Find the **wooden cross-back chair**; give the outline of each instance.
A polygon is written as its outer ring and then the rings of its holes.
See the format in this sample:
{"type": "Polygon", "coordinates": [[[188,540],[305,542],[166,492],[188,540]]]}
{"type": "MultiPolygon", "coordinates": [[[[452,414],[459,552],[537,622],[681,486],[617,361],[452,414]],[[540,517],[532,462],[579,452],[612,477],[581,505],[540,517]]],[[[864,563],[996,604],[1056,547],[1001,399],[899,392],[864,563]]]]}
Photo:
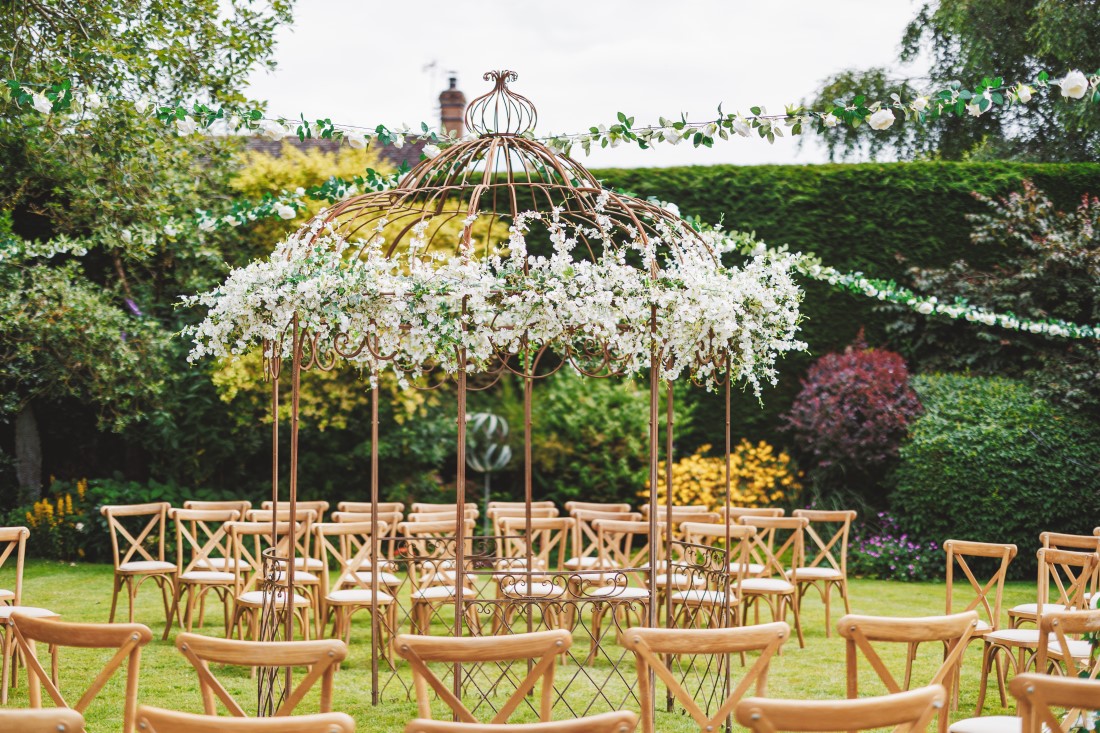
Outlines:
{"type": "MultiPolygon", "coordinates": [[[[522,507],[493,507],[488,510],[487,515],[490,521],[493,534],[497,538],[498,556],[505,557],[502,535],[501,521],[505,519],[526,518],[527,510],[522,507]]],[[[556,507],[537,507],[531,506],[531,518],[545,519],[558,517],[560,513],[556,507]]]]}
{"type": "Polygon", "coordinates": [[[230,597],[234,589],[235,575],[229,564],[232,557],[226,525],[238,519],[240,515],[236,510],[200,510],[170,509],[169,516],[173,519],[176,531],[177,569],[174,579],[171,610],[162,638],[167,639],[174,619],[181,616],[180,604],[185,594],[187,598],[185,611],[179,619],[181,627],[189,631],[193,628],[195,605],[199,603],[199,625],[202,625],[206,599],[211,591],[223,604],[224,627],[227,635],[230,628],[230,597]],[[223,569],[213,569],[214,564],[220,564],[223,569]]]}
{"type": "Polygon", "coordinates": [[[15,637],[27,666],[30,705],[35,708],[42,707],[42,688],[56,705],[83,713],[114,674],[125,664],[127,668],[127,679],[123,707],[123,733],[133,733],[140,668],[141,650],[152,638],[152,630],[141,624],[115,624],[69,623],[16,614],[11,617],[15,637]],[[56,681],[56,669],[48,673],[36,657],[36,644],[40,642],[54,649],[61,647],[114,650],[114,654],[98,673],[77,701],[71,704],[64,697],[56,681]]]}
{"type": "Polygon", "coordinates": [[[288,693],[274,714],[275,717],[289,716],[315,684],[320,683],[320,712],[331,712],[334,675],[338,664],[346,658],[348,648],[341,640],[329,639],[305,641],[246,641],[208,637],[182,632],[175,638],[175,645],[195,669],[198,674],[205,715],[216,715],[219,700],[232,716],[249,717],[244,709],[232,696],[210,670],[210,664],[218,664],[249,667],[303,667],[308,670],[288,693]]]}
{"type": "Polygon", "coordinates": [[[756,531],[754,526],[705,523],[686,523],[681,525],[687,552],[702,554],[702,564],[706,569],[706,585],[674,591],[671,598],[673,620],[677,626],[696,627],[706,622],[706,627],[715,628],[738,623],[738,605],[741,600],[740,581],[748,575],[749,546],[756,531]],[[712,560],[728,536],[730,542],[728,570],[721,566],[714,569],[719,572],[711,572],[712,560]],[[724,613],[730,611],[729,617],[724,613]]]}
{"type": "MultiPolygon", "coordinates": [[[[1096,553],[1085,553],[1041,547],[1038,551],[1038,603],[1040,626],[1044,614],[1052,605],[1061,606],[1060,610],[1079,611],[1085,607],[1087,590],[1100,558],[1096,553]],[[1056,596],[1052,598],[1050,591],[1052,585],[1056,590],[1056,596]]],[[[984,647],[976,716],[981,716],[990,673],[995,668],[1002,707],[1008,704],[1005,695],[1005,678],[1009,665],[1017,675],[1028,671],[1039,647],[1041,634],[1039,629],[1009,628],[991,631],[983,636],[984,647]],[[998,662],[998,656],[1009,663],[998,662]]]]}
{"type": "MultiPolygon", "coordinates": [[[[1084,676],[1094,680],[1100,677],[1100,649],[1095,645],[1100,639],[1100,609],[1075,611],[1049,612],[1042,614],[1040,626],[1039,646],[1036,655],[1036,672],[1050,671],[1070,676],[1084,676]]],[[[1100,709],[1100,698],[1096,703],[1100,709]]]]}
{"type": "Polygon", "coordinates": [[[166,501],[133,505],[104,505],[100,511],[107,521],[110,532],[114,567],[114,580],[109,621],[114,621],[119,593],[125,588],[127,594],[129,623],[134,621],[134,603],[141,585],[151,578],[160,590],[167,624],[171,624],[171,595],[174,591],[174,582],[178,569],[176,564],[165,560],[165,539],[167,528],[167,516],[170,506],[166,501]],[[126,524],[135,524],[138,531],[130,532],[126,524]],[[147,543],[156,546],[152,553],[146,547],[147,543]]]}
{"type": "Polygon", "coordinates": [[[695,629],[628,628],[620,636],[619,643],[635,655],[639,686],[639,700],[642,713],[642,730],[646,733],[654,733],[653,704],[654,693],[650,681],[650,670],[663,683],[675,699],[679,701],[703,733],[720,730],[742,697],[753,687],[757,696],[766,696],[767,676],[772,657],[790,636],[790,626],[783,622],[775,622],[750,627],[695,629]],[[721,655],[742,654],[746,652],[759,652],[759,656],[745,675],[711,714],[701,708],[690,691],[686,690],[668,664],[669,657],[675,655],[721,655]]]}
{"type": "MultiPolygon", "coordinates": [[[[393,573],[397,568],[394,559],[397,546],[398,527],[405,518],[401,511],[381,511],[377,514],[379,527],[385,526],[386,530],[383,534],[380,530],[379,557],[378,566],[380,571],[396,581],[393,573]]],[[[334,512],[330,515],[333,522],[340,523],[372,522],[373,514],[368,511],[346,511],[342,510],[334,512]]]]}
{"type": "Polygon", "coordinates": [[[144,705],[138,708],[138,719],[142,733],[355,733],[355,721],[346,713],[336,712],[274,718],[230,718],[223,716],[199,715],[161,709],[144,705]]]}
{"type": "Polygon", "coordinates": [[[797,587],[797,602],[800,607],[805,594],[812,588],[818,591],[824,603],[826,638],[831,634],[831,590],[835,587],[839,590],[845,609],[845,613],[851,613],[848,591],[847,560],[851,525],[858,515],[854,510],[841,510],[835,511],[801,509],[793,511],[792,516],[805,518],[809,521],[805,528],[805,543],[807,551],[802,565],[791,570],[789,577],[797,587]]]}
{"type": "Polygon", "coordinates": [[[409,722],[404,729],[406,733],[630,733],[636,729],[638,719],[635,713],[628,711],[616,711],[566,720],[525,724],[501,724],[497,725],[416,719],[409,722]]]}
{"type": "Polygon", "coordinates": [[[460,638],[407,635],[399,635],[394,642],[395,652],[409,662],[413,675],[419,714],[422,718],[432,719],[430,689],[448,706],[460,722],[479,723],[459,698],[455,696],[449,683],[445,684],[426,665],[435,662],[450,664],[493,664],[533,662],[526,675],[488,723],[495,724],[506,723],[541,680],[541,691],[538,711],[540,721],[550,721],[554,696],[553,679],[557,657],[570,649],[573,635],[565,629],[488,637],[460,638]]]}
{"type": "MultiPolygon", "coordinates": [[[[706,504],[688,504],[686,505],[672,505],[673,516],[684,514],[706,514],[712,512],[706,504]]],[[[662,501],[657,508],[657,515],[660,520],[666,518],[668,510],[668,506],[662,501]]],[[[648,518],[652,506],[648,503],[641,504],[639,508],[644,518],[648,518]]]]}
{"type": "MultiPolygon", "coordinates": [[[[392,586],[383,583],[383,576],[379,575],[377,592],[373,590],[374,544],[372,540],[372,522],[339,523],[319,523],[313,526],[316,542],[326,567],[335,562],[337,573],[336,581],[332,583],[328,572],[321,573],[321,606],[319,610],[322,628],[331,620],[333,627],[331,635],[350,644],[351,620],[356,612],[363,610],[374,613],[377,608],[381,638],[373,647],[387,651],[388,645],[384,640],[396,632],[397,604],[392,586]]],[[[378,532],[383,535],[388,528],[385,524],[379,523],[378,532]]]]}
{"type": "MultiPolygon", "coordinates": [[[[259,641],[262,611],[272,592],[264,587],[265,579],[264,552],[273,546],[273,523],[269,521],[229,522],[227,528],[234,561],[233,614],[227,635],[233,630],[242,640],[247,634],[255,641],[259,641]]],[[[286,591],[281,588],[277,591],[281,614],[292,613],[297,620],[305,639],[309,636],[308,611],[314,608],[318,596],[321,581],[318,575],[305,570],[296,569],[294,577],[294,591],[291,595],[288,609],[286,591]]],[[[288,521],[276,521],[274,528],[279,538],[276,555],[284,557],[291,544],[292,524],[288,521]]],[[[286,567],[284,563],[275,572],[275,580],[286,582],[286,567]]],[[[304,531],[305,522],[299,522],[293,529],[294,534],[304,531]]]]}
{"type": "MultiPolygon", "coordinates": [[[[447,517],[436,521],[408,521],[400,523],[399,530],[404,540],[408,558],[408,575],[412,588],[410,594],[410,622],[413,633],[429,633],[431,615],[438,607],[455,603],[459,573],[455,566],[457,523],[453,516],[441,515],[447,517]]],[[[473,597],[477,594],[475,580],[468,572],[461,572],[465,596],[473,597]]],[[[480,628],[476,610],[471,605],[467,609],[467,620],[473,628],[480,628]]],[[[472,517],[464,520],[464,532],[468,539],[473,533],[475,521],[472,517]]],[[[471,543],[467,538],[467,553],[471,543]]]]}
{"type": "Polygon", "coordinates": [[[1017,699],[1021,733],[1069,733],[1074,730],[1087,729],[1082,717],[1100,708],[1100,680],[1026,673],[1016,677],[1010,684],[1012,695],[1017,699]],[[1053,708],[1060,708],[1063,712],[1057,714],[1053,708]]]}
{"type": "MultiPolygon", "coordinates": [[[[490,501],[487,505],[487,511],[491,511],[495,509],[524,509],[528,504],[523,501],[490,501]]],[[[549,500],[531,501],[530,506],[534,509],[556,508],[556,504],[549,500]]]]}
{"type": "Polygon", "coordinates": [[[742,700],[736,708],[735,717],[740,724],[757,733],[776,733],[780,731],[852,731],[890,728],[895,733],[924,733],[933,715],[944,706],[946,692],[940,684],[927,687],[885,696],[848,700],[786,700],[755,697],[742,700]]]}
{"type": "Polygon", "coordinates": [[[251,500],[224,500],[218,501],[188,500],[183,503],[183,509],[194,510],[205,510],[209,511],[228,510],[235,510],[239,512],[242,517],[253,508],[251,500]]]}
{"type": "Polygon", "coordinates": [[[534,601],[542,610],[548,628],[561,628],[565,617],[560,601],[568,593],[567,582],[563,575],[549,576],[546,571],[562,572],[569,544],[574,534],[576,522],[572,517],[531,518],[529,533],[526,516],[506,516],[499,519],[500,534],[503,541],[504,556],[498,563],[494,576],[497,581],[499,596],[512,602],[503,604],[499,618],[494,618],[494,634],[501,623],[509,626],[521,601],[534,601]],[[531,573],[527,572],[527,551],[531,552],[531,573]]]}
{"type": "Polygon", "coordinates": [[[15,576],[10,588],[0,587],[0,604],[20,606],[22,594],[23,572],[25,557],[25,546],[31,532],[25,527],[0,527],[0,570],[4,567],[5,563],[14,556],[15,576]]]}
{"type": "MultiPolygon", "coordinates": [[[[571,544],[573,555],[565,561],[565,567],[570,570],[582,570],[605,569],[601,567],[602,559],[599,552],[599,538],[594,523],[603,520],[628,521],[640,521],[642,517],[641,513],[621,511],[602,511],[580,508],[575,508],[568,513],[576,522],[573,540],[571,544]]],[[[624,504],[612,506],[629,507],[624,504]]]]}
{"type": "Polygon", "coordinates": [[[1008,568],[1017,553],[1017,545],[953,540],[944,541],[943,547],[946,553],[946,612],[949,616],[961,600],[956,597],[969,594],[957,590],[955,583],[956,564],[962,572],[973,595],[962,610],[966,611],[975,610],[979,612],[979,621],[972,638],[978,638],[999,628],[1004,585],[1008,568]],[[971,565],[971,558],[985,558],[991,561],[997,561],[997,568],[986,580],[980,580],[971,565]],[[994,599],[990,603],[991,593],[994,599]]]}
{"type": "MultiPolygon", "coordinates": [[[[373,510],[371,501],[342,501],[337,504],[337,509],[340,512],[355,513],[371,513],[373,510]]],[[[391,512],[403,513],[405,509],[404,503],[400,502],[380,502],[377,502],[377,511],[380,513],[393,513],[391,512]]]]}
{"type": "Polygon", "coordinates": [[[774,620],[786,620],[787,609],[792,611],[800,648],[805,646],[801,625],[796,586],[790,579],[794,569],[804,565],[804,532],[809,520],[804,517],[772,517],[760,515],[744,515],[739,519],[740,523],[754,526],[757,530],[750,546],[750,562],[763,569],[759,573],[743,579],[740,585],[742,596],[742,623],[747,625],[749,610],[754,608],[759,622],[759,604],[763,602],[767,604],[774,620]]]}
{"type": "Polygon", "coordinates": [[[564,505],[565,512],[572,515],[577,511],[592,511],[612,513],[633,513],[633,509],[630,504],[624,503],[605,503],[597,502],[567,501],[564,505]]]}
{"type": "MultiPolygon", "coordinates": [[[[431,503],[418,502],[412,504],[410,508],[410,514],[425,515],[433,514],[452,515],[457,514],[459,504],[431,503]]],[[[469,502],[464,503],[464,514],[469,518],[477,519],[480,515],[479,507],[475,503],[469,502]]]]}
{"type": "Polygon", "coordinates": [[[759,517],[781,517],[785,516],[785,510],[780,507],[732,507],[728,508],[721,506],[715,511],[723,518],[727,518],[730,522],[739,523],[742,517],[754,516],[759,517]]]}
{"type": "MultiPolygon", "coordinates": [[[[1044,532],[1040,534],[1040,547],[1080,552],[1088,552],[1095,553],[1100,559],[1100,536],[1094,535],[1079,535],[1051,532],[1044,532]]],[[[1027,603],[1014,606],[1008,611],[1009,623],[1010,628],[1017,628],[1026,623],[1037,624],[1039,608],[1037,603],[1027,603]]],[[[1088,593],[1096,593],[1098,581],[1100,577],[1100,564],[1089,581],[1088,593]]],[[[1065,610],[1060,603],[1051,603],[1043,608],[1043,612],[1065,610]]]]}
{"type": "MultiPolygon", "coordinates": [[[[295,558],[295,569],[301,568],[313,574],[322,570],[323,566],[316,552],[316,548],[311,546],[312,535],[311,526],[320,520],[322,515],[316,508],[305,507],[298,505],[293,520],[296,524],[293,553],[295,558]]],[[[248,511],[242,519],[252,522],[287,522],[292,520],[288,506],[283,506],[284,502],[280,502],[279,510],[274,511],[269,508],[248,511]]],[[[326,505],[328,502],[319,502],[326,505]]]]}
{"type": "MultiPolygon", "coordinates": [[[[905,643],[911,651],[922,642],[942,642],[947,649],[943,661],[928,684],[943,685],[949,696],[956,687],[962,655],[978,623],[978,613],[972,610],[948,616],[905,618],[846,615],[837,623],[838,632],[846,641],[847,696],[854,699],[859,696],[858,670],[860,653],[868,662],[889,693],[894,694],[909,689],[912,673],[913,655],[907,655],[903,682],[899,684],[874,647],[872,642],[905,643]]],[[[939,730],[947,731],[948,717],[945,712],[939,715],[939,730]]]]}
{"type": "Polygon", "coordinates": [[[58,614],[46,609],[22,605],[22,591],[26,541],[31,534],[26,527],[2,527],[0,531],[0,569],[7,562],[13,559],[14,567],[14,581],[9,589],[0,589],[0,704],[6,704],[9,691],[9,678],[14,683],[15,673],[18,657],[16,653],[17,646],[11,622],[11,616],[15,613],[30,614],[45,618],[58,618],[58,614]]]}
{"type": "MultiPolygon", "coordinates": [[[[297,500],[296,505],[297,511],[314,511],[317,521],[320,521],[324,514],[329,511],[330,505],[328,501],[322,500],[297,500]]],[[[290,502],[283,500],[274,503],[270,500],[266,500],[261,503],[261,510],[271,511],[274,508],[281,512],[290,510],[290,502]]]]}
{"type": "Polygon", "coordinates": [[[65,708],[53,708],[49,709],[0,709],[0,731],[11,731],[21,733],[85,733],[85,722],[83,716],[77,711],[65,708]]]}

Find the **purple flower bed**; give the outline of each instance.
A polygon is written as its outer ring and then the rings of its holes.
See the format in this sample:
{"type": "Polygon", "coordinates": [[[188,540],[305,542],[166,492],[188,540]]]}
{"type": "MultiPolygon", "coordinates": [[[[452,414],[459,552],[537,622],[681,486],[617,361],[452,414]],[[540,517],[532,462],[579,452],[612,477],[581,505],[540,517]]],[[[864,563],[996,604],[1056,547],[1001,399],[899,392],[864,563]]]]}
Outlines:
{"type": "Polygon", "coordinates": [[[884,579],[912,581],[933,580],[944,576],[945,558],[937,542],[919,543],[902,531],[893,517],[885,512],[880,512],[875,519],[862,525],[854,527],[849,546],[848,565],[849,573],[856,576],[884,579]]]}

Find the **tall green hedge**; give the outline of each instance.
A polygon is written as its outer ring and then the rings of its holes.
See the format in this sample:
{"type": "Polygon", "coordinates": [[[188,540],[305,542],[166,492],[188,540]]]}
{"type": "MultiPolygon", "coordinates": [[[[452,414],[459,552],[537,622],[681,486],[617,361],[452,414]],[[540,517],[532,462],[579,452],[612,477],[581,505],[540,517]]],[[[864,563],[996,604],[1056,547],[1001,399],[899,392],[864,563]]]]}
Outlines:
{"type": "MultiPolygon", "coordinates": [[[[971,194],[1002,195],[1019,189],[1021,180],[1030,179],[1062,207],[1071,207],[1085,191],[1100,195],[1100,164],[1045,164],[921,162],[917,163],[793,166],[699,166],[656,169],[608,169],[593,172],[607,185],[678,203],[683,214],[697,214],[710,223],[723,221],[727,228],[753,231],[771,245],[789,244],[793,250],[814,251],[828,264],[843,270],[860,270],[871,276],[902,280],[909,266],[942,266],[961,258],[981,267],[996,262],[1001,252],[981,251],[970,245],[967,215],[983,208],[971,194]]],[[[874,302],[808,282],[804,307],[803,335],[811,352],[787,359],[779,387],[766,393],[763,411],[750,394],[739,397],[735,409],[735,435],[790,442],[777,432],[779,414],[787,410],[798,391],[799,381],[813,358],[848,345],[861,327],[865,327],[868,344],[891,346],[883,328],[892,318],[875,310],[874,302]]],[[[721,399],[698,395],[693,433],[680,436],[688,449],[701,442],[712,442],[724,419],[721,399]]]]}

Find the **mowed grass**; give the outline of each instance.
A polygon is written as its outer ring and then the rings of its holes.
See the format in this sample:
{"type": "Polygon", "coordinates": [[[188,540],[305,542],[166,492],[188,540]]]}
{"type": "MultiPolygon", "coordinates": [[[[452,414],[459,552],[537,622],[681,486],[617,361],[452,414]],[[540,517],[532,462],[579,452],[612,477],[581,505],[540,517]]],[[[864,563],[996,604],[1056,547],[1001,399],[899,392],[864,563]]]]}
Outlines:
{"type": "MultiPolygon", "coordinates": [[[[802,610],[806,647],[801,650],[794,635],[771,665],[768,696],[810,699],[845,698],[845,647],[835,633],[826,639],[823,606],[812,590],[802,610]]],[[[27,563],[23,603],[53,609],[67,621],[106,622],[110,611],[112,572],[110,566],[36,561],[27,563]]],[[[182,711],[203,712],[196,673],[173,645],[173,639],[161,641],[164,623],[159,592],[151,583],[142,588],[134,619],[151,627],[155,639],[143,652],[138,702],[182,711]]],[[[396,731],[417,714],[414,700],[405,700],[402,684],[391,684],[381,705],[371,705],[370,618],[365,612],[356,616],[349,656],[336,676],[334,708],[351,714],[361,731],[396,731]]],[[[945,586],[941,583],[907,583],[853,579],[849,585],[853,613],[889,616],[942,615],[945,607],[945,586]]],[[[79,697],[109,655],[95,650],[64,649],[61,654],[61,690],[71,700],[79,697]]],[[[86,714],[90,731],[121,731],[125,676],[120,674],[108,684],[86,714]]],[[[973,716],[977,697],[981,644],[974,643],[964,658],[959,709],[951,719],[973,716]]],[[[255,709],[256,683],[246,670],[227,667],[213,670],[246,710],[255,709]]],[[[942,658],[942,646],[930,644],[922,648],[913,676],[915,686],[932,677],[942,658]]],[[[683,714],[664,712],[664,690],[658,687],[657,729],[661,731],[697,731],[683,714]]],[[[1034,584],[1008,583],[1005,593],[1005,607],[1034,600],[1034,584]]],[[[901,680],[905,645],[879,645],[882,656],[901,680]]],[[[203,634],[219,636],[223,633],[221,608],[215,604],[208,606],[203,634]]],[[[886,691],[867,664],[861,664],[861,694],[880,694],[886,691]]],[[[9,697],[9,706],[27,706],[26,673],[20,669],[18,685],[9,697]]],[[[985,714],[1011,713],[1012,700],[1007,711],[1001,709],[995,686],[987,697],[985,714]]],[[[499,698],[497,706],[512,692],[507,683],[482,686],[499,698]]],[[[566,679],[579,673],[573,660],[559,667],[558,679],[566,679]]],[[[591,695],[578,678],[571,689],[571,701],[591,695]]],[[[297,709],[301,713],[317,711],[318,699],[314,693],[297,709]]],[[[833,626],[844,611],[838,599],[834,599],[833,626]]],[[[629,679],[635,674],[630,661],[621,672],[629,679]]],[[[618,700],[626,697],[625,685],[618,682],[618,700]]],[[[735,679],[743,670],[736,661],[732,669],[735,679]]],[[[531,720],[529,710],[515,720],[531,720]]],[[[402,681],[408,683],[408,672],[402,671],[402,681]]],[[[433,633],[445,633],[441,624],[433,633]]],[[[125,620],[124,607],[118,618],[125,620]]]]}

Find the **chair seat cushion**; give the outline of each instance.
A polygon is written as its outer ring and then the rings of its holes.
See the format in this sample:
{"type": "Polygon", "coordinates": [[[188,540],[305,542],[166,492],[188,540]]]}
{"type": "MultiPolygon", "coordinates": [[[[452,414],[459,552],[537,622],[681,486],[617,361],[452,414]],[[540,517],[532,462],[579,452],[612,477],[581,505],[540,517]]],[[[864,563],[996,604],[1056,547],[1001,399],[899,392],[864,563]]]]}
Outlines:
{"type": "Polygon", "coordinates": [[[643,600],[649,598],[649,592],[645,589],[627,586],[616,586],[612,585],[588,589],[584,594],[585,597],[602,600],[610,599],[631,600],[643,600]]]}
{"type": "Polygon", "coordinates": [[[564,588],[551,582],[541,581],[532,582],[529,591],[527,581],[520,581],[504,585],[500,591],[507,597],[512,598],[558,599],[566,593],[564,588]]]}
{"type": "Polygon", "coordinates": [[[456,594],[456,588],[453,586],[446,586],[439,585],[428,587],[413,591],[410,597],[413,600],[432,601],[453,599],[456,594]]]}
{"type": "Polygon", "coordinates": [[[983,638],[990,641],[994,641],[1018,645],[1037,646],[1040,639],[1040,632],[1036,629],[1000,629],[984,635],[983,638]]]}
{"type": "Polygon", "coordinates": [[[566,560],[563,566],[570,570],[595,569],[613,567],[614,563],[602,560],[598,557],[594,556],[586,557],[573,557],[566,560]]]}
{"type": "MultiPolygon", "coordinates": [[[[212,558],[207,558],[199,563],[199,567],[215,570],[231,570],[239,566],[238,564],[234,558],[214,557],[212,558]]],[[[246,567],[247,563],[241,562],[240,566],[246,567]]]]}
{"type": "Polygon", "coordinates": [[[691,576],[681,573],[675,573],[670,576],[665,574],[658,574],[654,579],[656,586],[663,587],[669,586],[680,589],[702,586],[706,584],[705,578],[698,576],[691,576]]]}
{"type": "Polygon", "coordinates": [[[800,567],[788,572],[788,577],[792,577],[796,580],[841,580],[844,576],[840,571],[830,567],[800,567]]]}
{"type": "Polygon", "coordinates": [[[235,578],[233,573],[220,571],[206,570],[193,570],[181,574],[179,577],[181,581],[193,583],[206,583],[215,584],[230,583],[234,582],[235,578]]]}
{"type": "Polygon", "coordinates": [[[785,580],[777,578],[749,578],[741,581],[741,588],[743,592],[764,593],[773,593],[782,594],[795,592],[794,586],[789,582],[785,580]]]}
{"type": "Polygon", "coordinates": [[[320,559],[311,557],[307,558],[303,557],[295,557],[295,568],[304,568],[308,570],[315,571],[323,570],[325,566],[320,559]]]}
{"type": "MultiPolygon", "coordinates": [[[[381,585],[395,587],[401,585],[401,580],[395,575],[389,572],[380,572],[378,580],[381,585]]],[[[369,571],[358,571],[354,574],[361,581],[368,584],[372,582],[372,573],[369,571]]]]}
{"type": "Polygon", "coordinates": [[[717,590],[695,589],[680,591],[673,594],[672,598],[674,602],[680,602],[688,604],[717,605],[723,605],[726,601],[726,594],[722,591],[717,590]]]}
{"type": "MultiPolygon", "coordinates": [[[[1091,655],[1092,646],[1090,642],[1083,640],[1077,640],[1069,639],[1069,652],[1071,657],[1079,659],[1086,659],[1091,655]]],[[[1059,642],[1051,640],[1048,647],[1048,652],[1053,655],[1062,656],[1063,651],[1059,642]]]]}
{"type": "MultiPolygon", "coordinates": [[[[370,589],[350,588],[333,591],[325,598],[328,603],[340,605],[345,604],[371,604],[374,597],[370,589]]],[[[379,590],[377,597],[377,602],[380,606],[394,602],[393,596],[379,590]]]]}
{"type": "MultiPolygon", "coordinates": [[[[317,575],[302,569],[296,568],[294,575],[294,581],[295,585],[310,585],[319,584],[320,581],[317,575]]],[[[275,582],[285,582],[286,578],[286,571],[277,571],[274,575],[275,582]]]]}
{"type": "MultiPolygon", "coordinates": [[[[764,565],[757,563],[747,563],[746,567],[748,576],[758,575],[765,572],[766,568],[764,565]]],[[[730,563],[730,572],[734,574],[740,574],[742,567],[740,563],[735,563],[730,563]]]]}
{"type": "MultiPolygon", "coordinates": [[[[246,592],[237,597],[237,603],[250,606],[262,606],[271,595],[269,591],[254,590],[246,592]]],[[[293,601],[295,607],[307,607],[311,605],[310,601],[306,598],[296,593],[292,595],[293,601]]],[[[279,591],[276,595],[276,600],[282,605],[286,606],[286,595],[284,591],[279,591]]]]}
{"type": "Polygon", "coordinates": [[[0,589],[0,603],[14,598],[15,596],[14,592],[4,589],[0,589]]]}
{"type": "Polygon", "coordinates": [[[59,614],[44,608],[28,606],[0,606],[0,620],[7,620],[12,614],[17,613],[37,618],[60,618],[59,614]]]}
{"type": "Polygon", "coordinates": [[[974,718],[963,719],[951,724],[948,729],[950,733],[1019,733],[1022,729],[1022,719],[1016,716],[993,715],[974,718]]]}
{"type": "Polygon", "coordinates": [[[134,574],[151,573],[161,573],[175,571],[177,567],[175,564],[163,561],[144,561],[134,561],[123,563],[118,567],[118,572],[134,574]]]}
{"type": "MultiPolygon", "coordinates": [[[[1009,615],[1026,615],[1035,616],[1038,612],[1038,603],[1029,603],[1015,606],[1009,611],[1009,615]]],[[[1068,610],[1066,606],[1062,604],[1056,604],[1048,603],[1044,605],[1043,612],[1056,612],[1068,610]]]]}

